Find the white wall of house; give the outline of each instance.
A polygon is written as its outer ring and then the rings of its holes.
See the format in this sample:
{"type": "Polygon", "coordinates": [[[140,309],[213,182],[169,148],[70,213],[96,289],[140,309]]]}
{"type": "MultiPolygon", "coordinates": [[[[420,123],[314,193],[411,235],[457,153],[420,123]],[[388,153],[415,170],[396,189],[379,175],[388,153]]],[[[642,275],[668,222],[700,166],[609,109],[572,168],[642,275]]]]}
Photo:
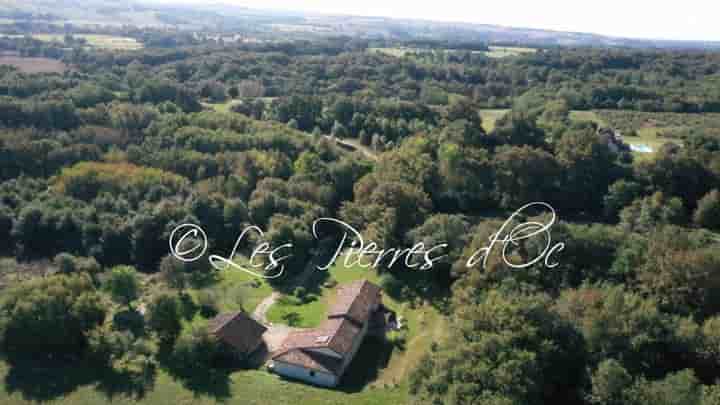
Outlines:
{"type": "Polygon", "coordinates": [[[308,382],[312,384],[329,387],[335,387],[339,381],[334,375],[318,371],[311,370],[295,365],[279,361],[273,361],[273,371],[283,376],[308,382]]]}

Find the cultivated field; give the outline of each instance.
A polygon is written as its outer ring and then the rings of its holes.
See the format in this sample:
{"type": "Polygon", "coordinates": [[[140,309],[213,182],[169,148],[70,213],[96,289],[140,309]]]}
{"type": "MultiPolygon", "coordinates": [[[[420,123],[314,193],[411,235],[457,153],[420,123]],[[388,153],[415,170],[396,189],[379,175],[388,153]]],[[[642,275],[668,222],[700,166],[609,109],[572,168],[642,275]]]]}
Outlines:
{"type": "Polygon", "coordinates": [[[17,68],[24,73],[64,73],[68,68],[64,63],[58,60],[48,58],[36,57],[23,57],[11,55],[0,55],[0,65],[9,65],[17,68]]]}
{"type": "MultiPolygon", "coordinates": [[[[532,48],[514,47],[489,46],[490,51],[470,51],[473,53],[483,53],[489,57],[496,58],[515,56],[536,52],[537,50],[532,48]]],[[[397,57],[403,57],[412,54],[432,53],[438,50],[431,50],[420,48],[398,47],[390,47],[386,48],[368,48],[368,52],[380,53],[397,57]]],[[[460,52],[459,50],[453,49],[444,49],[443,52],[460,52]]]]}
{"type": "Polygon", "coordinates": [[[525,54],[537,52],[537,49],[532,48],[518,47],[510,47],[490,46],[490,51],[485,53],[487,56],[497,58],[512,56],[517,56],[525,54]]]}
{"type": "MultiPolygon", "coordinates": [[[[95,34],[75,34],[72,36],[76,39],[83,39],[86,41],[87,45],[95,48],[115,50],[135,50],[143,48],[142,44],[133,38],[127,37],[109,35],[95,34]]],[[[65,38],[63,34],[33,34],[32,37],[38,40],[48,42],[55,42],[64,43],[65,38]]],[[[16,35],[7,37],[17,37],[16,35]]]]}

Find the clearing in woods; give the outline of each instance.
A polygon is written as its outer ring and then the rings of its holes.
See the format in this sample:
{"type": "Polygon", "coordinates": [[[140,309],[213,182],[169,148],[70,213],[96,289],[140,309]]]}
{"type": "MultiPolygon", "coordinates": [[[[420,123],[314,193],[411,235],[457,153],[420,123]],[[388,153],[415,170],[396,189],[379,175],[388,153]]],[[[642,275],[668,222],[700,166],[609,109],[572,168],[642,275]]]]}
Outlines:
{"type": "Polygon", "coordinates": [[[0,54],[0,65],[8,65],[13,66],[22,72],[30,74],[35,73],[63,73],[69,68],[61,61],[54,59],[39,57],[22,57],[17,55],[7,54],[0,54]]]}
{"type": "MultiPolygon", "coordinates": [[[[115,50],[135,50],[142,49],[144,45],[133,38],[120,36],[97,34],[73,34],[73,38],[85,40],[88,46],[96,48],[115,50]]],[[[46,42],[54,42],[65,43],[65,34],[52,34],[42,33],[40,34],[33,34],[32,37],[38,40],[46,42]]],[[[7,37],[21,37],[18,35],[3,35],[7,37]]]]}

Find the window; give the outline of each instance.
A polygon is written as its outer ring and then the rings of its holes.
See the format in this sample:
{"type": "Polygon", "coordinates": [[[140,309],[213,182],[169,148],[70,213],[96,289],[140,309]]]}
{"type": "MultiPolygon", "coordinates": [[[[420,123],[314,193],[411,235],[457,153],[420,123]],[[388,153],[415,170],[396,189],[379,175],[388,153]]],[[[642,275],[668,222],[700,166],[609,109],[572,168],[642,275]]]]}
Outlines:
{"type": "Polygon", "coordinates": [[[312,377],[315,377],[316,374],[315,371],[309,371],[309,375],[312,377]]]}

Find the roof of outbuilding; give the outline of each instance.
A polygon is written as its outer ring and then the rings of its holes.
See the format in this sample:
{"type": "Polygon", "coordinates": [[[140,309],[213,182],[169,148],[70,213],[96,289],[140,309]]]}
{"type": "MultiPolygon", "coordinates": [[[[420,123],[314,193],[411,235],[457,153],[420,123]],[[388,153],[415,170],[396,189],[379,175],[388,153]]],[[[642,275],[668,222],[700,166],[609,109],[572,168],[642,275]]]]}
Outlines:
{"type": "Polygon", "coordinates": [[[241,352],[248,353],[256,349],[260,343],[263,335],[267,328],[242,311],[220,314],[208,323],[209,331],[221,340],[237,349],[241,352]]]}

